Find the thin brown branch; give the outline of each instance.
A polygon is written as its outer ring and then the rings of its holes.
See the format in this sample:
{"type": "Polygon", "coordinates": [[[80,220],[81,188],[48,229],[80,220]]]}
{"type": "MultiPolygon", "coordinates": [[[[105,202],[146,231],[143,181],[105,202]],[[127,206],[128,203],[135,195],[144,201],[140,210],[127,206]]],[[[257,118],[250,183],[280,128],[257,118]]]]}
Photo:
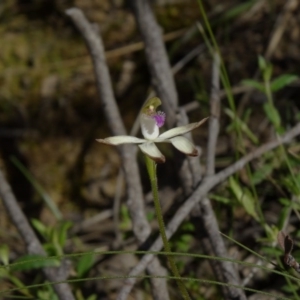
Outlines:
{"type": "MultiPolygon", "coordinates": [[[[193,193],[178,210],[166,227],[166,234],[169,239],[176,231],[185,218],[189,215],[191,211],[197,203],[201,202],[203,199],[212,189],[232,175],[243,168],[247,164],[254,159],[257,158],[283,144],[289,143],[293,139],[300,134],[300,123],[299,123],[283,135],[275,140],[265,144],[250,153],[223,170],[207,179],[197,187],[193,193]]],[[[137,266],[133,268],[129,275],[137,276],[143,271],[153,258],[154,254],[147,254],[142,258],[137,266]]],[[[126,299],[136,281],[137,280],[131,278],[126,280],[126,284],[120,292],[117,298],[119,300],[126,299]]],[[[161,239],[157,238],[148,251],[160,251],[163,245],[161,239]]]]}
{"type": "MultiPolygon", "coordinates": [[[[112,50],[106,51],[106,58],[108,59],[116,57],[123,55],[127,55],[132,53],[133,52],[139,51],[144,49],[144,43],[142,42],[138,42],[136,43],[117,48],[112,50]]],[[[163,40],[166,42],[176,39],[183,35],[186,31],[186,29],[179,29],[181,30],[174,31],[163,35],[163,40]]]]}
{"type": "MultiPolygon", "coordinates": [[[[199,236],[204,247],[205,252],[209,255],[220,257],[227,257],[227,251],[223,240],[219,233],[219,226],[210,201],[207,197],[203,197],[203,199],[195,208],[193,215],[193,219],[199,236]]],[[[215,160],[216,148],[219,131],[220,103],[220,57],[216,52],[214,55],[212,73],[212,83],[210,99],[210,107],[209,132],[207,150],[207,154],[206,175],[204,180],[208,180],[215,172],[215,160]]],[[[217,279],[222,282],[227,282],[236,286],[240,284],[239,276],[232,263],[224,261],[211,261],[211,264],[217,279]]],[[[222,287],[222,289],[224,300],[237,299],[246,299],[245,293],[242,289],[238,289],[227,286],[222,287]]]]}
{"type": "Polygon", "coordinates": [[[210,100],[210,111],[209,126],[209,130],[207,150],[206,176],[209,177],[215,173],[215,158],[217,141],[219,133],[219,126],[220,128],[219,122],[221,106],[220,101],[220,78],[219,74],[220,64],[220,58],[218,54],[219,53],[215,53],[213,62],[212,77],[212,82],[210,100]]]}
{"type": "Polygon", "coordinates": [[[205,46],[204,44],[200,44],[193,49],[186,55],[181,59],[173,66],[172,67],[172,74],[174,75],[177,73],[192,60],[196,57],[200,55],[205,50],[205,46]]]}
{"type": "Polygon", "coordinates": [[[147,62],[150,70],[153,86],[156,93],[162,101],[164,109],[168,114],[167,123],[170,128],[175,122],[175,115],[178,103],[178,98],[174,80],[162,36],[162,33],[153,13],[148,0],[133,0],[131,1],[136,21],[144,42],[147,62]]]}
{"type": "MultiPolygon", "coordinates": [[[[104,107],[104,111],[110,128],[114,135],[126,135],[126,131],[119,112],[114,95],[108,68],[106,63],[104,46],[100,35],[95,31],[93,27],[88,21],[80,9],[73,8],[66,11],[79,30],[85,41],[90,52],[94,67],[98,91],[104,107]]],[[[143,199],[143,195],[141,183],[135,155],[136,152],[134,147],[130,145],[126,145],[118,147],[122,161],[125,179],[127,186],[127,205],[132,221],[134,233],[140,245],[150,236],[151,228],[147,220],[143,199]]],[[[159,299],[169,299],[167,288],[166,281],[154,277],[151,282],[154,287],[160,291],[159,295],[154,295],[159,299]]],[[[164,271],[158,261],[148,266],[149,273],[153,275],[164,275],[164,271]]]]}
{"type": "MultiPolygon", "coordinates": [[[[146,58],[151,72],[153,85],[157,94],[161,99],[168,118],[173,117],[174,113],[177,109],[177,97],[172,99],[170,96],[176,97],[177,94],[171,69],[163,42],[161,32],[155,19],[148,0],[134,0],[133,3],[135,17],[145,44],[146,58]],[[164,84],[170,82],[173,84],[164,84]]],[[[186,159],[181,159],[179,174],[180,179],[186,195],[191,193],[196,184],[200,182],[201,178],[201,166],[197,159],[188,158],[186,159]]],[[[215,247],[218,243],[222,243],[221,250],[225,249],[224,243],[219,235],[219,230],[217,221],[210,203],[211,202],[207,201],[200,205],[198,217],[204,226],[203,229],[215,247]],[[201,215],[205,212],[205,216],[201,215]]],[[[219,63],[215,64],[213,79],[214,77],[213,88],[215,90],[212,94],[212,106],[216,106],[213,109],[213,119],[210,123],[210,127],[216,132],[211,139],[211,145],[215,144],[218,135],[218,131],[216,127],[218,123],[215,118],[220,114],[217,112],[219,99],[219,63]]],[[[233,284],[239,284],[237,272],[228,264],[224,263],[220,268],[224,273],[222,278],[233,284]]],[[[230,297],[226,299],[246,299],[243,291],[226,288],[230,297]]],[[[178,125],[183,125],[188,119],[182,110],[178,125]]],[[[200,46],[191,54],[191,58],[196,53],[202,50],[200,46]]],[[[213,170],[214,151],[210,159],[213,170]]],[[[190,133],[188,138],[192,139],[190,133]]],[[[207,253],[212,255],[216,253],[207,253]]],[[[172,120],[171,125],[175,122],[172,120]]],[[[225,250],[222,254],[226,254],[225,250]]]]}
{"type": "MultiPolygon", "coordinates": [[[[22,210],[21,210],[8,182],[6,180],[1,170],[0,171],[0,198],[1,198],[13,223],[22,237],[25,242],[27,250],[29,254],[41,255],[46,257],[46,254],[40,242],[35,234],[22,210]]],[[[44,268],[43,271],[46,277],[50,282],[54,282],[61,281],[65,280],[68,274],[65,273],[65,266],[63,261],[60,268],[44,268]]],[[[64,283],[60,284],[54,284],[53,287],[57,295],[60,300],[75,300],[75,299],[68,284],[64,283]]]]}

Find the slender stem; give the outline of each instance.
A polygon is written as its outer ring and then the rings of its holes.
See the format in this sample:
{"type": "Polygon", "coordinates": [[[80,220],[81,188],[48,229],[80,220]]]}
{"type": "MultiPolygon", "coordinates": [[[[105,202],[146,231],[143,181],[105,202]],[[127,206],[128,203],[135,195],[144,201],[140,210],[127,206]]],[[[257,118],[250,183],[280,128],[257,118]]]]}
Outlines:
{"type": "MultiPolygon", "coordinates": [[[[171,253],[171,249],[166,235],[164,222],[158,194],[158,189],[156,171],[156,166],[155,162],[146,155],[145,156],[146,160],[146,164],[150,180],[153,197],[156,215],[158,222],[160,234],[162,238],[163,243],[165,252],[171,253]]],[[[170,266],[172,272],[175,277],[180,278],[179,272],[174,260],[173,256],[167,255],[170,266]]],[[[188,293],[182,281],[180,280],[176,280],[178,286],[182,295],[185,300],[189,300],[190,298],[188,293]]]]}

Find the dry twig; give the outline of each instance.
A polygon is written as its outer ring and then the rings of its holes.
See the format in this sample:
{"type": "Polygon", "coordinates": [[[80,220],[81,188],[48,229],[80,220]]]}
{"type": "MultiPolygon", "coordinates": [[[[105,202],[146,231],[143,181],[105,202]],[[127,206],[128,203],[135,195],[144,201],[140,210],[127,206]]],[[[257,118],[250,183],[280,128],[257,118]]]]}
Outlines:
{"type": "MultiPolygon", "coordinates": [[[[207,151],[206,175],[204,180],[209,180],[209,178],[215,174],[215,163],[216,149],[220,126],[219,121],[221,108],[220,97],[220,78],[219,74],[220,68],[220,59],[219,54],[215,53],[213,62],[212,81],[210,100],[210,108],[209,131],[207,151]]],[[[202,224],[206,231],[207,237],[203,239],[208,241],[205,244],[211,249],[208,253],[212,252],[215,256],[222,257],[227,257],[227,251],[223,240],[219,232],[219,226],[210,201],[207,197],[204,197],[202,201],[198,205],[200,213],[198,216],[202,224]]],[[[212,265],[218,280],[222,282],[229,282],[235,285],[240,285],[240,280],[238,274],[232,263],[224,261],[212,261],[212,265]]],[[[222,288],[224,299],[247,299],[243,290],[224,286],[222,288]]]]}
{"type": "MultiPolygon", "coordinates": [[[[174,110],[178,110],[177,101],[177,92],[174,84],[174,80],[163,42],[161,33],[150,6],[148,0],[134,0],[133,3],[135,17],[145,44],[146,58],[151,72],[154,88],[158,96],[163,100],[164,108],[169,118],[173,118],[174,114],[174,110]]],[[[196,216],[200,218],[204,227],[203,229],[208,237],[211,244],[221,250],[218,254],[222,254],[225,256],[226,252],[224,244],[219,234],[218,224],[211,205],[208,200],[200,204],[200,213],[196,216]]],[[[189,195],[192,190],[201,180],[201,167],[199,161],[191,158],[182,161],[181,167],[179,174],[185,193],[189,195]]],[[[220,108],[218,104],[219,100],[218,93],[219,95],[219,64],[214,64],[218,66],[214,70],[214,76],[213,89],[215,90],[212,95],[213,99],[212,103],[214,116],[210,124],[211,129],[213,132],[210,139],[211,147],[215,148],[215,144],[218,136],[218,129],[216,132],[216,126],[218,126],[218,118],[219,112],[215,111],[220,108]]],[[[220,269],[223,273],[222,276],[223,281],[229,282],[235,285],[239,283],[238,275],[235,269],[228,263],[220,263],[220,269]]],[[[235,290],[231,288],[225,288],[226,294],[230,295],[229,299],[245,299],[245,293],[241,290],[235,290]]],[[[211,169],[214,170],[214,158],[215,152],[213,148],[211,161],[210,165],[212,165],[211,169]]],[[[183,119],[188,117],[182,115],[180,122],[184,121],[183,119]]],[[[212,255],[217,254],[214,252],[208,252],[212,255]]],[[[195,54],[200,50],[196,49],[195,54]]],[[[173,124],[174,120],[170,122],[173,124]]]]}
{"type": "MultiPolygon", "coordinates": [[[[41,255],[46,257],[46,254],[42,246],[30,225],[26,217],[20,207],[12,191],[1,170],[0,171],[0,197],[2,200],[13,223],[24,240],[29,254],[41,255]]],[[[68,274],[67,267],[63,260],[60,268],[43,268],[43,271],[46,277],[50,282],[54,282],[63,281],[67,278],[68,274]]],[[[55,284],[54,283],[53,287],[57,295],[60,300],[75,300],[69,285],[65,283],[55,284]]]]}
{"type": "MultiPolygon", "coordinates": [[[[81,10],[76,8],[71,8],[65,12],[70,16],[82,35],[89,49],[93,63],[95,72],[97,85],[99,94],[103,103],[105,115],[108,121],[111,130],[114,135],[126,135],[126,131],[121,118],[113,92],[111,80],[109,75],[109,71],[106,63],[104,47],[102,41],[101,36],[99,36],[85,17],[81,10]]],[[[147,220],[143,200],[143,196],[138,167],[135,156],[136,152],[132,145],[125,145],[118,148],[122,161],[127,188],[127,205],[132,221],[134,233],[140,245],[150,236],[151,228],[147,220]]],[[[155,299],[168,299],[168,295],[166,281],[154,277],[151,282],[154,287],[153,292],[155,299]]],[[[165,271],[160,265],[157,258],[148,268],[149,273],[153,275],[164,275],[165,271]]]]}
{"type": "Polygon", "coordinates": [[[147,62],[151,73],[152,83],[156,93],[162,101],[164,109],[168,114],[167,123],[170,128],[176,120],[175,115],[178,103],[178,98],[174,80],[166,51],[162,37],[161,29],[159,27],[156,21],[148,0],[131,0],[136,21],[144,42],[147,62]]]}
{"type": "MultiPolygon", "coordinates": [[[[185,218],[189,215],[191,211],[197,203],[201,202],[203,199],[212,189],[232,175],[243,168],[247,164],[254,159],[259,157],[266,153],[283,144],[289,143],[293,139],[300,134],[300,123],[299,123],[283,135],[275,140],[265,144],[243,157],[228,167],[218,173],[213,175],[198,186],[193,193],[178,210],[166,227],[166,234],[169,239],[176,231],[185,218]]],[[[141,259],[139,263],[129,274],[129,276],[136,276],[140,274],[152,260],[154,256],[153,254],[147,254],[141,259]]],[[[119,294],[116,300],[122,300],[126,299],[136,281],[134,278],[126,279],[126,284],[119,294]]],[[[163,245],[159,236],[149,249],[149,251],[160,251],[163,245]]]]}

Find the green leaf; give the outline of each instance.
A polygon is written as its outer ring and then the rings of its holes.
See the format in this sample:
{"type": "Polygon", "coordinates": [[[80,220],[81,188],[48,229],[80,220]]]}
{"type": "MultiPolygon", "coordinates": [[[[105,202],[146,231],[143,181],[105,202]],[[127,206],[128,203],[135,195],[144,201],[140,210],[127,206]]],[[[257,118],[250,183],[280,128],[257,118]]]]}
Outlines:
{"type": "Polygon", "coordinates": [[[268,118],[275,128],[276,128],[280,127],[281,121],[280,115],[279,114],[277,110],[271,103],[267,102],[263,104],[263,107],[265,112],[268,118]]]}
{"type": "Polygon", "coordinates": [[[48,234],[47,235],[48,231],[48,230],[46,226],[41,222],[37,219],[32,218],[31,221],[32,224],[35,229],[46,239],[48,234]]]}
{"type": "Polygon", "coordinates": [[[265,254],[266,254],[270,256],[278,256],[282,254],[282,250],[281,250],[278,248],[265,246],[261,248],[261,251],[265,254]]]}
{"type": "Polygon", "coordinates": [[[272,72],[273,68],[271,64],[265,60],[265,58],[259,55],[258,60],[258,62],[259,68],[261,72],[265,82],[269,82],[271,78],[272,74],[272,72]]]}
{"type": "Polygon", "coordinates": [[[286,206],[282,208],[280,212],[277,224],[278,228],[283,228],[286,221],[289,216],[291,210],[290,209],[288,206],[286,206]]]}
{"type": "Polygon", "coordinates": [[[182,230],[189,231],[195,231],[195,227],[194,224],[193,224],[190,222],[185,222],[181,227],[182,230]]]}
{"type": "Polygon", "coordinates": [[[236,125],[237,126],[239,126],[243,133],[245,133],[248,137],[254,144],[258,144],[258,139],[252,132],[249,128],[248,125],[235,115],[234,112],[227,108],[224,111],[232,120],[236,125]]]}
{"type": "Polygon", "coordinates": [[[248,214],[252,216],[255,220],[259,221],[259,218],[255,208],[255,200],[252,196],[249,190],[245,188],[243,190],[240,186],[236,180],[231,176],[229,179],[229,185],[238,202],[242,205],[248,214]]]}
{"type": "Polygon", "coordinates": [[[55,245],[51,240],[50,242],[43,244],[43,246],[49,257],[50,256],[60,255],[57,250],[57,245],[55,245]]]}
{"type": "Polygon", "coordinates": [[[243,2],[240,4],[235,5],[227,11],[226,10],[224,14],[221,18],[221,20],[229,20],[235,18],[244,12],[249,10],[256,2],[256,0],[248,1],[243,2]]]}
{"type": "Polygon", "coordinates": [[[272,92],[275,92],[290,84],[299,78],[298,77],[298,76],[290,74],[285,74],[278,77],[271,82],[271,88],[272,92]]]}
{"type": "Polygon", "coordinates": [[[265,164],[257,170],[252,174],[251,180],[254,185],[261,183],[265,178],[271,174],[274,168],[274,165],[269,164],[265,164]]]}
{"type": "Polygon", "coordinates": [[[258,58],[258,62],[259,68],[261,71],[262,72],[266,69],[267,65],[267,63],[263,56],[259,55],[258,58]]]}
{"type": "Polygon", "coordinates": [[[48,285],[48,286],[42,288],[44,289],[39,289],[37,292],[37,294],[39,298],[39,300],[58,300],[58,296],[55,294],[52,286],[48,285]]]}
{"type": "Polygon", "coordinates": [[[51,242],[52,242],[54,247],[55,247],[55,255],[62,255],[63,253],[62,247],[60,246],[59,241],[59,231],[58,233],[59,229],[58,228],[54,228],[52,231],[51,242]]]}
{"type": "Polygon", "coordinates": [[[155,220],[155,212],[154,211],[150,211],[148,212],[147,213],[147,219],[149,222],[155,220]]]}
{"type": "Polygon", "coordinates": [[[94,253],[89,253],[84,255],[79,259],[79,260],[76,266],[77,276],[81,279],[92,266],[94,262],[94,253]]]}
{"type": "MultiPolygon", "coordinates": [[[[291,200],[286,198],[280,198],[279,201],[281,204],[288,207],[291,206],[291,200]]],[[[281,227],[280,227],[278,228],[283,228],[281,227]]]]}
{"type": "Polygon", "coordinates": [[[73,225],[72,222],[66,221],[67,222],[63,222],[60,227],[58,233],[58,241],[61,247],[63,248],[65,244],[67,237],[67,233],[68,231],[72,226],[73,225]]]}
{"type": "Polygon", "coordinates": [[[281,288],[282,290],[283,291],[289,293],[297,292],[299,287],[297,284],[290,283],[289,285],[285,285],[281,288]]]}
{"type": "Polygon", "coordinates": [[[228,198],[213,194],[214,195],[210,195],[210,199],[226,204],[230,204],[231,202],[232,201],[228,198]]]}
{"type": "Polygon", "coordinates": [[[46,257],[41,255],[36,255],[30,254],[32,255],[27,255],[23,256],[16,260],[16,262],[21,264],[19,264],[11,266],[11,270],[14,271],[25,271],[29,270],[42,268],[47,267],[57,267],[61,264],[60,263],[57,259],[49,258],[46,257]]]}
{"type": "Polygon", "coordinates": [[[1,269],[0,267],[0,278],[8,278],[10,276],[9,271],[9,270],[2,267],[1,269]]]}
{"type": "Polygon", "coordinates": [[[263,227],[267,236],[267,243],[272,243],[277,240],[278,230],[278,229],[275,225],[271,225],[271,226],[266,223],[265,224],[264,222],[263,227]]]}
{"type": "Polygon", "coordinates": [[[0,258],[3,264],[7,266],[9,263],[9,249],[7,245],[5,244],[0,246],[0,258]]]}
{"type": "Polygon", "coordinates": [[[271,79],[272,75],[273,67],[272,65],[268,63],[263,73],[264,80],[267,82],[269,82],[271,79]]]}
{"type": "Polygon", "coordinates": [[[251,87],[256,89],[262,92],[263,93],[265,93],[265,89],[264,84],[261,83],[255,80],[249,79],[245,79],[247,80],[243,80],[242,83],[243,85],[251,87]]]}
{"type": "Polygon", "coordinates": [[[32,293],[31,295],[29,288],[28,290],[27,287],[21,280],[19,280],[16,276],[9,274],[9,280],[18,288],[20,288],[19,292],[24,295],[28,297],[30,298],[28,299],[32,299],[33,297],[32,293]]]}
{"type": "Polygon", "coordinates": [[[300,190],[299,181],[299,177],[298,179],[296,175],[296,180],[297,181],[293,180],[292,176],[287,175],[287,176],[282,177],[280,181],[290,192],[298,196],[300,195],[300,190]]]}

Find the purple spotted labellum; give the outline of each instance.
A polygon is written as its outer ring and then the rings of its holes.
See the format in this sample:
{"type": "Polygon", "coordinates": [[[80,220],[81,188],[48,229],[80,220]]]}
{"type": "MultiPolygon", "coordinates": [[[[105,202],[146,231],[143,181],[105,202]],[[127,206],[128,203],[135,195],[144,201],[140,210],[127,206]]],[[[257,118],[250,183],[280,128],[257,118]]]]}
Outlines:
{"type": "Polygon", "coordinates": [[[156,124],[159,128],[163,126],[164,125],[166,116],[164,112],[160,111],[159,111],[151,117],[155,120],[156,124]]]}
{"type": "Polygon", "coordinates": [[[159,130],[164,124],[166,116],[165,113],[160,111],[156,112],[156,108],[161,104],[160,98],[155,97],[146,101],[146,102],[141,111],[140,120],[141,129],[144,139],[138,138],[131,136],[116,136],[103,139],[97,139],[98,142],[111,145],[130,144],[137,144],[143,153],[148,156],[156,162],[161,163],[165,162],[165,158],[155,144],[156,143],[171,143],[175,148],[189,156],[197,156],[198,152],[196,148],[186,137],[182,136],[183,134],[187,133],[203,124],[207,119],[207,118],[195,123],[188,124],[184,126],[176,127],[160,134],[159,130]]]}

